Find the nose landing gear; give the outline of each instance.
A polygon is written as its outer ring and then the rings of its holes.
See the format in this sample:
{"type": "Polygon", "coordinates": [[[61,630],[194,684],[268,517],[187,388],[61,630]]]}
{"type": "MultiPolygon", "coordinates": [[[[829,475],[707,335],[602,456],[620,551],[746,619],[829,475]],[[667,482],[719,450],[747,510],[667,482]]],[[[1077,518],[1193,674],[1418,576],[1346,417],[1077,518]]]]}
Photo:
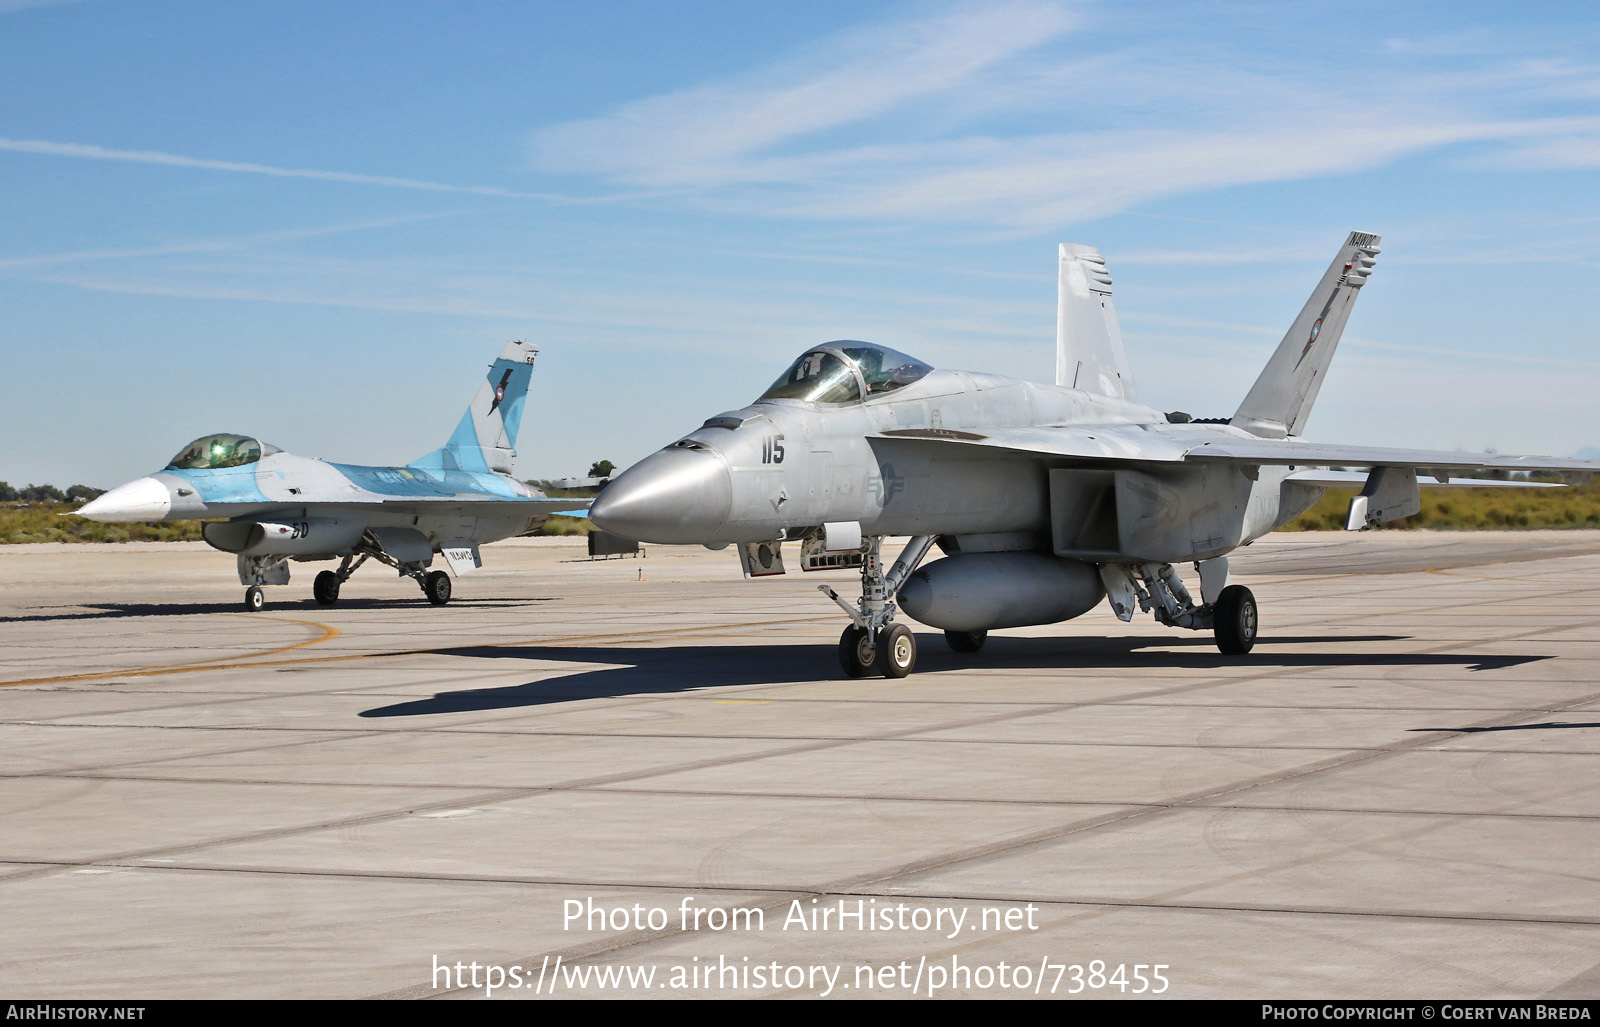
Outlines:
{"type": "Polygon", "coordinates": [[[817,587],[842,607],[853,621],[840,638],[839,655],[842,668],[849,677],[858,678],[879,674],[891,678],[903,678],[913,670],[916,659],[916,641],[910,629],[894,622],[895,607],[892,597],[932,547],[935,536],[914,536],[891,568],[886,573],[880,557],[882,537],[869,537],[862,545],[862,597],[854,608],[827,585],[817,587]]]}

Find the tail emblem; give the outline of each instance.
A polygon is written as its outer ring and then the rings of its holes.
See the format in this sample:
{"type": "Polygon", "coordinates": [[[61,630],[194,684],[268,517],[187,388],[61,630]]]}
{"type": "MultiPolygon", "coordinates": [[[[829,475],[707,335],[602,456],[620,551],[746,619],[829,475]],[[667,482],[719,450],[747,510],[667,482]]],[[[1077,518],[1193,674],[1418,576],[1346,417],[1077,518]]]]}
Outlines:
{"type": "Polygon", "coordinates": [[[1296,370],[1309,354],[1317,339],[1324,321],[1328,315],[1338,293],[1337,288],[1323,307],[1321,312],[1312,325],[1309,337],[1295,365],[1296,370]]]}
{"type": "Polygon", "coordinates": [[[495,388],[494,393],[495,397],[488,412],[491,413],[495,412],[504,398],[506,386],[513,372],[511,369],[506,369],[500,382],[495,388]]]}

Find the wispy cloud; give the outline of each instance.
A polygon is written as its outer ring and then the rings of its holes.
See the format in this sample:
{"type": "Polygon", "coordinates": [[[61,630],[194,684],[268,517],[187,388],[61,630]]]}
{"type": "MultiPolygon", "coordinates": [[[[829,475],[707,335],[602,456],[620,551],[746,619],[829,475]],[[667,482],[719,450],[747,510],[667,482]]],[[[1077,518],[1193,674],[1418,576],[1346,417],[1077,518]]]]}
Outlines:
{"type": "Polygon", "coordinates": [[[1600,88],[1600,74],[1581,61],[1499,50],[1484,36],[1418,41],[1391,40],[1349,68],[1193,48],[1177,59],[1157,45],[1106,51],[1066,7],[1037,0],[954,8],[934,17],[864,26],[743,75],[625,104],[606,116],[547,127],[531,136],[533,164],[544,170],[592,175],[632,186],[679,189],[699,203],[746,212],[802,218],[961,222],[1039,230],[1113,214],[1159,198],[1240,185],[1352,174],[1420,153],[1464,146],[1491,147],[1506,166],[1589,167],[1600,158],[1600,123],[1572,105],[1600,88]]]}
{"type": "Polygon", "coordinates": [[[92,145],[42,140],[0,138],[0,150],[24,153],[95,160],[127,162],[289,178],[305,179],[447,193],[468,194],[502,198],[540,200],[563,204],[597,202],[634,197],[638,195],[581,198],[550,193],[528,192],[490,186],[457,185],[397,177],[345,172],[288,168],[265,164],[209,159],[145,150],[121,150],[92,145]]]}
{"type": "Polygon", "coordinates": [[[606,344],[716,353],[748,352],[753,340],[796,339],[780,344],[780,352],[821,339],[859,336],[893,342],[915,335],[921,353],[975,338],[989,343],[1022,340],[1045,353],[1052,307],[1046,302],[1013,302],[916,288],[893,290],[845,281],[808,285],[786,278],[773,283],[656,271],[612,281],[511,262],[484,263],[471,260],[320,257],[299,252],[205,253],[188,252],[114,265],[44,267],[27,273],[27,281],[123,295],[211,299],[507,320],[562,327],[562,338],[603,338],[606,344]]]}
{"type": "Polygon", "coordinates": [[[0,270],[13,270],[75,264],[84,262],[146,258],[235,251],[256,247],[316,238],[343,233],[381,229],[452,216],[463,212],[438,212],[434,213],[368,220],[340,225],[303,229],[288,229],[230,237],[184,240],[148,246],[96,248],[22,257],[0,258],[0,270]]]}
{"type": "Polygon", "coordinates": [[[1005,3],[958,9],[942,16],[914,22],[872,26],[839,35],[770,67],[739,78],[633,102],[604,117],[557,125],[535,135],[535,161],[552,170],[583,169],[642,184],[699,186],[748,179],[753,171],[747,156],[801,138],[876,117],[910,102],[956,89],[987,68],[1061,35],[1074,19],[1056,4],[1013,0],[1005,3]]]}

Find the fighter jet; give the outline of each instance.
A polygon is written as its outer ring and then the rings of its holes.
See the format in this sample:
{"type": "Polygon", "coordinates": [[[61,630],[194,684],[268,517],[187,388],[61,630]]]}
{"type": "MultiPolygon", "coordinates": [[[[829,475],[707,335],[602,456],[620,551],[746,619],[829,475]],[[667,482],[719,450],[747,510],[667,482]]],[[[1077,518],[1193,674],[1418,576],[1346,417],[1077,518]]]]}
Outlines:
{"type": "Polygon", "coordinates": [[[1258,606],[1249,588],[1229,581],[1228,554],[1298,517],[1331,485],[1362,485],[1348,510],[1347,527],[1357,530],[1418,512],[1422,485],[1538,486],[1534,483],[1454,478],[1452,472],[1486,469],[1561,471],[1583,481],[1600,463],[1579,460],[1320,444],[1300,439],[1353,304],[1377,263],[1379,236],[1352,232],[1233,417],[1197,418],[1140,404],[1126,358],[1105,261],[1093,247],[1063,244],[1060,248],[1056,382],[1045,384],[975,372],[942,370],[880,344],[836,341],[805,352],[754,403],[718,416],[617,476],[589,512],[600,528],[639,541],[738,546],[746,576],[783,573],[782,542],[798,540],[804,568],[860,566],[861,596],[854,605],[819,585],[850,617],[838,650],[846,674],[904,677],[916,663],[916,640],[895,610],[943,631],[957,652],[977,652],[992,629],[1052,623],[1080,616],[1105,600],[1124,623],[1140,609],[1167,626],[1212,631],[1223,654],[1248,654],[1258,635],[1258,606]],[[910,536],[898,558],[887,568],[879,550],[887,536],[910,536]],[[1199,599],[1180,579],[1178,564],[1195,565],[1199,599]],[[936,545],[945,557],[921,566],[936,545]]]}
{"type": "Polygon", "coordinates": [[[450,572],[429,569],[437,552],[457,577],[481,567],[480,544],[533,532],[554,512],[587,508],[588,500],[551,498],[511,476],[512,460],[538,346],[515,340],[505,345],[445,446],[405,466],[372,467],[337,463],[292,455],[250,436],[224,433],[205,436],[183,447],[162,470],[119,486],[77,510],[77,516],[108,522],[208,519],[201,533],[210,546],[235,555],[247,609],[258,612],[264,605],[263,586],[288,584],[291,561],[340,561],[338,568],[317,573],[312,594],[323,606],[336,603],[343,583],[369,558],[416,580],[433,605],[445,605],[453,594],[450,572]]]}

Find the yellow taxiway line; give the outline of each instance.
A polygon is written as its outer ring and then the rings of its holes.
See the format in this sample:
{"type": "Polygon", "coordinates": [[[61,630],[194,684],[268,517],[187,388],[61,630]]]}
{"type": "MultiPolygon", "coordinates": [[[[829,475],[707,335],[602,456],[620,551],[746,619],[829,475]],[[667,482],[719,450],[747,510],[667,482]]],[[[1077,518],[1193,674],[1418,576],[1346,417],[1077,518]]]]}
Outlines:
{"type": "Polygon", "coordinates": [[[144,676],[193,672],[245,665],[235,661],[253,660],[320,644],[339,636],[339,629],[317,622],[289,618],[267,617],[251,614],[224,613],[220,615],[248,618],[257,621],[266,620],[276,623],[291,623],[304,625],[318,629],[322,632],[319,637],[291,645],[260,651],[226,662],[213,659],[177,664],[155,665],[114,672],[103,672],[35,678],[0,682],[0,687],[93,680],[115,677],[144,676]]]}
{"type": "MultiPolygon", "coordinates": [[[[747,622],[540,639],[530,639],[507,642],[471,642],[433,647],[306,657],[283,660],[262,660],[263,657],[316,645],[338,636],[338,629],[316,622],[242,614],[226,614],[302,624],[323,629],[321,637],[294,645],[267,650],[228,660],[140,667],[128,670],[35,678],[0,682],[0,688],[27,685],[252,668],[272,668],[285,666],[439,654],[470,648],[512,648],[522,646],[557,648],[600,642],[616,642],[634,638],[655,638],[704,632],[718,632],[741,628],[771,626],[771,621],[747,622]]],[[[803,621],[835,620],[832,614],[799,619],[803,621]]],[[[784,623],[797,623],[794,618],[784,623]]]]}

